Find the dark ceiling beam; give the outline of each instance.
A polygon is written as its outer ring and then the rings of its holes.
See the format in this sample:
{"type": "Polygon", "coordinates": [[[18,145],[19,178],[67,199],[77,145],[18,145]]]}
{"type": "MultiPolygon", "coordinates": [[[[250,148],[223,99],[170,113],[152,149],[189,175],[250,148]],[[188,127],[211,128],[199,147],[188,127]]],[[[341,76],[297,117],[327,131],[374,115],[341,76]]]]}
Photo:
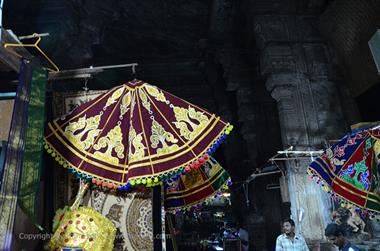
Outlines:
{"type": "Polygon", "coordinates": [[[24,58],[30,59],[34,58],[32,56],[25,48],[21,47],[6,48],[5,49],[4,44],[8,43],[17,44],[19,43],[8,31],[3,28],[1,30],[1,35],[0,58],[0,71],[12,71],[19,72],[19,69],[21,64],[22,58],[20,56],[22,56],[24,58]],[[19,56],[18,56],[14,53],[17,53],[19,56]]]}

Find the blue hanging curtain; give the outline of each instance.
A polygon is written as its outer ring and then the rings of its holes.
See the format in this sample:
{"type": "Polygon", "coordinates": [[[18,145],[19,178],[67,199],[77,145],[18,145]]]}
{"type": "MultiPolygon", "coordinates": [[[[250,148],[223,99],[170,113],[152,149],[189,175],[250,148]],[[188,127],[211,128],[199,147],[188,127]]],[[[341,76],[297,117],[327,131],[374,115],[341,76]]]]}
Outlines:
{"type": "Polygon", "coordinates": [[[19,83],[14,104],[12,119],[6,151],[5,160],[2,178],[1,176],[0,203],[0,250],[11,250],[12,239],[18,195],[20,184],[20,176],[22,169],[28,124],[28,111],[31,103],[32,83],[32,78],[33,72],[31,63],[24,61],[21,66],[20,70],[19,83]]]}

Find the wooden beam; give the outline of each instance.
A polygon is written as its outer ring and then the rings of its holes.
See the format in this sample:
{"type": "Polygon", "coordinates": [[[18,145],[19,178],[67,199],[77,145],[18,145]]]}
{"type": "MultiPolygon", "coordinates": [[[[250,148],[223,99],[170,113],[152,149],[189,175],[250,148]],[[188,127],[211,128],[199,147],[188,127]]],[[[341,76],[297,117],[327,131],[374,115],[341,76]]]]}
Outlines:
{"type": "Polygon", "coordinates": [[[32,59],[33,56],[24,48],[23,47],[11,48],[8,49],[4,48],[4,44],[7,43],[19,43],[19,42],[11,33],[13,32],[3,29],[5,28],[1,28],[1,39],[2,37],[0,48],[0,71],[16,71],[18,74],[21,63],[22,58],[19,57],[13,53],[11,52],[13,51],[27,59],[32,59]]]}

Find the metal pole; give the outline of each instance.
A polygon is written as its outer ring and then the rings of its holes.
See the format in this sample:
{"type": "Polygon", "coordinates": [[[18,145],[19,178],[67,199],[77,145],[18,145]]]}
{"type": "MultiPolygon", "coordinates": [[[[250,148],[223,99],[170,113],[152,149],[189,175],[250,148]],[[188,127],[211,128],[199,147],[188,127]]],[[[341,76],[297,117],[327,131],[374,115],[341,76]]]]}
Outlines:
{"type": "Polygon", "coordinates": [[[248,183],[255,179],[256,178],[262,176],[264,176],[272,174],[283,173],[280,171],[271,171],[273,172],[269,172],[254,174],[252,174],[247,178],[246,182],[248,183]]]}
{"type": "Polygon", "coordinates": [[[4,93],[0,93],[0,100],[3,99],[9,98],[13,98],[16,97],[16,92],[2,92],[4,93]]]}
{"type": "Polygon", "coordinates": [[[19,40],[28,39],[39,37],[45,37],[51,35],[48,33],[38,33],[40,34],[35,34],[22,36],[18,36],[18,38],[19,40]]]}
{"type": "Polygon", "coordinates": [[[1,0],[0,5],[0,43],[2,40],[2,31],[3,27],[2,22],[2,15],[4,0],[1,0]]]}
{"type": "Polygon", "coordinates": [[[304,159],[309,159],[314,156],[300,156],[298,157],[290,157],[276,158],[272,158],[268,160],[270,161],[274,161],[272,162],[276,161],[289,160],[304,159]]]}
{"type": "Polygon", "coordinates": [[[102,66],[92,67],[92,66],[89,68],[94,69],[106,69],[121,68],[132,67],[134,69],[135,66],[138,66],[138,63],[131,63],[129,64],[124,64],[116,65],[102,66]]]}
{"type": "Polygon", "coordinates": [[[92,74],[101,72],[106,69],[124,68],[131,67],[132,67],[133,72],[136,66],[138,66],[138,63],[130,63],[128,64],[113,65],[103,66],[97,66],[95,67],[91,66],[87,68],[80,68],[76,69],[64,70],[57,72],[53,72],[49,73],[48,80],[70,79],[75,78],[87,78],[90,76],[85,74],[92,74]]]}
{"type": "Polygon", "coordinates": [[[323,150],[311,151],[301,151],[297,150],[293,151],[289,151],[285,150],[286,151],[277,151],[277,153],[282,154],[311,154],[309,155],[318,154],[322,154],[323,152],[323,150]]]}

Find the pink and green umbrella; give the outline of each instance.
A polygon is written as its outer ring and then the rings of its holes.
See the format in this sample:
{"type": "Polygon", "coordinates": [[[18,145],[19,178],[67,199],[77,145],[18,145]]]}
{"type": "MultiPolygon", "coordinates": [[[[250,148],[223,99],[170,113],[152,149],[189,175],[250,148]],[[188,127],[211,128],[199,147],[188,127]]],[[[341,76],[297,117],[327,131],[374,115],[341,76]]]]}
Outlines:
{"type": "Polygon", "coordinates": [[[325,190],[330,193],[333,198],[341,202],[341,205],[351,208],[354,207],[359,211],[365,212],[369,214],[370,218],[380,215],[380,138],[380,128],[365,130],[346,136],[328,149],[323,154],[310,164],[308,171],[312,179],[316,180],[318,184],[322,185],[325,190]]]}

